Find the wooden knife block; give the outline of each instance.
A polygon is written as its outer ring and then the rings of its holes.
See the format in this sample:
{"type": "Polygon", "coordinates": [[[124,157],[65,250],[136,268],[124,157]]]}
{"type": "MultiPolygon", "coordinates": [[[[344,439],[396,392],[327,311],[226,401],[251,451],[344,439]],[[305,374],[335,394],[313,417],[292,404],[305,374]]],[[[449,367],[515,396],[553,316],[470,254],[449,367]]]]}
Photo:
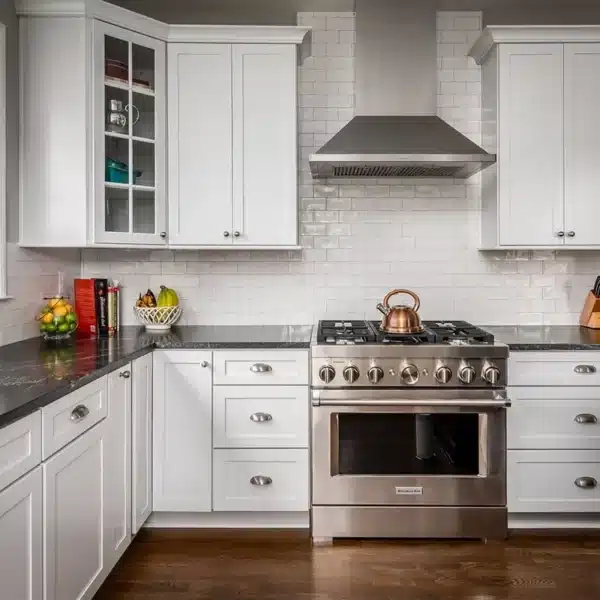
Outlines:
{"type": "Polygon", "coordinates": [[[591,290],[587,296],[580,317],[580,325],[587,328],[596,329],[600,329],[600,297],[596,296],[591,290]]]}

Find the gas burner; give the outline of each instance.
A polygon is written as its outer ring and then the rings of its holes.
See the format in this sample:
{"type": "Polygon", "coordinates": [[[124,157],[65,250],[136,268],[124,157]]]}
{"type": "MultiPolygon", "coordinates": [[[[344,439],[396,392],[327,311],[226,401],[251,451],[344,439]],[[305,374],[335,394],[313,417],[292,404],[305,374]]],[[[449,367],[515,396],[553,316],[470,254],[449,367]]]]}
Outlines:
{"type": "Polygon", "coordinates": [[[415,345],[435,343],[436,339],[436,336],[429,328],[425,327],[423,332],[416,334],[395,334],[382,331],[379,322],[371,322],[371,325],[377,333],[376,343],[390,345],[415,345]]]}
{"type": "Polygon", "coordinates": [[[436,335],[436,342],[457,345],[494,344],[494,336],[488,332],[469,323],[464,321],[426,321],[422,323],[436,335]]]}
{"type": "Polygon", "coordinates": [[[342,345],[357,345],[371,343],[375,342],[375,336],[368,324],[364,321],[334,320],[336,321],[320,321],[317,333],[317,342],[321,344],[342,345]]]}

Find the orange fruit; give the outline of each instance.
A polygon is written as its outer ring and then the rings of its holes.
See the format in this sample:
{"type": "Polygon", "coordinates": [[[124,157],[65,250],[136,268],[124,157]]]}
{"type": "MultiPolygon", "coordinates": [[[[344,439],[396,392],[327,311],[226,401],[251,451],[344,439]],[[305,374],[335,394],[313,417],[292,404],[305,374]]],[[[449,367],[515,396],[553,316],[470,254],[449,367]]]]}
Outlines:
{"type": "Polygon", "coordinates": [[[68,311],[65,305],[64,304],[59,306],[54,307],[53,312],[54,317],[63,317],[67,315],[68,311]]]}

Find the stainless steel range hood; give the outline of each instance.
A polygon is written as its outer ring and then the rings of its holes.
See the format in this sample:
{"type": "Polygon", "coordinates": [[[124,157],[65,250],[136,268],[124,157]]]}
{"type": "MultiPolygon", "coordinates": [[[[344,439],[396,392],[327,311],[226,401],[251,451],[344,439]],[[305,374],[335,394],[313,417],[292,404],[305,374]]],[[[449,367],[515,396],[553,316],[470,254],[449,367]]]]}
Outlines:
{"type": "Polygon", "coordinates": [[[444,177],[467,178],[495,162],[496,156],[488,153],[436,115],[437,97],[436,13],[434,0],[413,0],[409,3],[395,0],[356,0],[356,81],[355,98],[357,115],[308,160],[314,178],[359,177],[444,177]]]}

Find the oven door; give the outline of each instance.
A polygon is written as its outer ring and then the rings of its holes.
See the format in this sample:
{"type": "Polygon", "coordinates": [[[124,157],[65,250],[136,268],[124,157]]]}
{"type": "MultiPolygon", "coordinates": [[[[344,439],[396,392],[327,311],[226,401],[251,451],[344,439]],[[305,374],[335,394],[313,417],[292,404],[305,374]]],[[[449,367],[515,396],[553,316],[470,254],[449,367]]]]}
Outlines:
{"type": "Polygon", "coordinates": [[[313,436],[312,441],[313,505],[427,505],[450,506],[504,506],[506,502],[506,408],[510,403],[503,392],[484,390],[313,390],[313,436]]]}

